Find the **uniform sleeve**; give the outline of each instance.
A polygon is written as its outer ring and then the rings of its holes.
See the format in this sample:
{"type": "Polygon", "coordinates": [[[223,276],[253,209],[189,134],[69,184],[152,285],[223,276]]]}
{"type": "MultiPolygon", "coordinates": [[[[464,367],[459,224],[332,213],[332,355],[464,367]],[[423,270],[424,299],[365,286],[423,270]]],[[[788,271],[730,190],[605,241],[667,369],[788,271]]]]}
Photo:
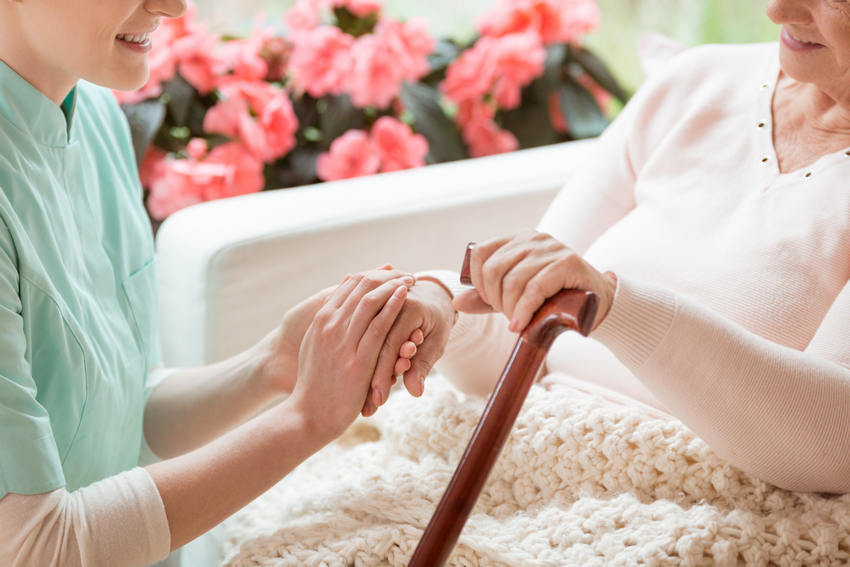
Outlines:
{"type": "Polygon", "coordinates": [[[168,554],[171,542],[167,516],[156,486],[148,473],[143,468],[136,468],[70,493],[63,489],[35,495],[9,494],[0,501],[0,565],[11,567],[141,567],[162,559],[168,554]]]}
{"type": "Polygon", "coordinates": [[[65,485],[65,480],[60,458],[46,409],[36,400],[37,389],[31,373],[27,350],[19,288],[19,280],[17,256],[10,232],[5,224],[0,219],[0,497],[10,492],[29,494],[42,493],[65,485]]]}
{"type": "Polygon", "coordinates": [[[806,351],[799,351],[767,340],[722,317],[696,301],[674,293],[658,285],[620,278],[614,301],[607,317],[591,336],[608,347],[675,416],[707,442],[717,454],[748,473],[788,490],[850,493],[850,314],[850,283],[840,292],[806,351]]]}

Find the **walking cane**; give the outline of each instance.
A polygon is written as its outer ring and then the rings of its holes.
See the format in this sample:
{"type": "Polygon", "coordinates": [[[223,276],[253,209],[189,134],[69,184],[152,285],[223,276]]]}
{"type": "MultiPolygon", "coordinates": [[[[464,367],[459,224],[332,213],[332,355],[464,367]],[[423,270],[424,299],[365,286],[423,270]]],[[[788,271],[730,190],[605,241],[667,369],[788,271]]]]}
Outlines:
{"type": "MultiPolygon", "coordinates": [[[[414,553],[408,567],[441,567],[448,558],[515,421],[520,409],[554,339],[562,332],[568,329],[576,330],[585,336],[590,332],[597,310],[598,302],[596,295],[589,291],[563,290],[544,303],[521,334],[449,484],[414,553]]],[[[472,284],[469,269],[470,253],[475,244],[470,244],[467,248],[461,272],[461,284],[472,284]]]]}

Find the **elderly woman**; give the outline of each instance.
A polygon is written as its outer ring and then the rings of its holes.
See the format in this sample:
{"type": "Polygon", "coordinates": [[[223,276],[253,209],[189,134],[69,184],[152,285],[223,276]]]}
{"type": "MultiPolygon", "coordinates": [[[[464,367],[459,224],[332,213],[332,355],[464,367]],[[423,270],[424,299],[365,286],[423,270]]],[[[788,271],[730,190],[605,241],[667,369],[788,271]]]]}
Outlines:
{"type": "MultiPolygon", "coordinates": [[[[850,189],[850,2],[839,0],[772,0],[766,12],[782,28],[779,44],[700,47],[683,53],[649,79],[597,143],[595,158],[556,198],[535,232],[481,243],[472,255],[472,277],[476,290],[458,293],[453,304],[462,312],[498,311],[508,317],[461,314],[441,363],[443,371],[467,392],[485,393],[492,388],[518,332],[544,300],[564,287],[596,291],[602,302],[590,340],[568,333],[557,340],[546,361],[552,395],[567,395],[568,389],[590,392],[680,419],[733,465],[781,487],[803,491],[848,492],[850,481],[850,189]]],[[[421,309],[428,327],[450,328],[453,319],[445,292],[440,303],[421,309]]],[[[411,382],[417,382],[444,345],[429,344],[430,336],[414,358],[411,382]]],[[[389,336],[397,346],[416,322],[410,303],[389,336]]],[[[443,278],[447,288],[455,285],[457,275],[443,278]]],[[[383,368],[375,381],[388,379],[383,368]]]]}
{"type": "Polygon", "coordinates": [[[148,371],[159,363],[152,237],[144,210],[126,120],[107,87],[130,90],[146,82],[150,33],[162,18],[179,16],[185,9],[185,0],[132,0],[57,2],[42,0],[3,0],[0,4],[0,535],[0,566],[145,566],[209,529],[253,499],[345,429],[361,411],[375,411],[367,395],[380,350],[414,279],[388,267],[348,278],[338,287],[323,291],[289,311],[278,328],[247,352],[212,366],[178,371],[148,371]],[[167,459],[146,468],[137,468],[143,433],[153,452],[167,459]],[[256,416],[287,391],[290,397],[256,416]]]}

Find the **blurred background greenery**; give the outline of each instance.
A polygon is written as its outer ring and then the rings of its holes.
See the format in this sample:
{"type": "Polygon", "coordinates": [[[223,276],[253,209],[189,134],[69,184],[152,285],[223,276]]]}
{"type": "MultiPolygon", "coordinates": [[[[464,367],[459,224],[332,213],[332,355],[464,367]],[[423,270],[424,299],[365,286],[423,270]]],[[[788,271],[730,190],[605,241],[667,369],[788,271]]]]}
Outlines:
{"type": "MultiPolygon", "coordinates": [[[[658,32],[690,45],[705,43],[730,43],[772,41],[778,39],[778,29],[765,15],[766,0],[597,0],[602,12],[602,27],[588,39],[588,44],[608,63],[626,87],[634,90],[643,78],[637,55],[637,42],[647,32],[658,32]]],[[[430,0],[426,2],[415,0],[383,0],[387,13],[402,19],[418,17],[427,21],[433,36],[466,39],[473,35],[476,21],[496,0],[430,0]]],[[[268,25],[282,28],[282,16],[295,0],[196,0],[199,16],[210,23],[213,30],[223,33],[246,34],[259,14],[268,25]]]]}

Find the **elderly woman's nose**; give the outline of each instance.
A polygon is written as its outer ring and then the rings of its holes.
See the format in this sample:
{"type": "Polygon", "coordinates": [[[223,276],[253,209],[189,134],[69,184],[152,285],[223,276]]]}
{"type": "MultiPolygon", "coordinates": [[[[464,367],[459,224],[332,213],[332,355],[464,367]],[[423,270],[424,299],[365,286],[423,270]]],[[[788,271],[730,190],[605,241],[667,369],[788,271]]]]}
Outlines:
{"type": "Polygon", "coordinates": [[[181,16],[186,12],[187,6],[187,0],[145,0],[145,8],[148,12],[166,17],[176,18],[181,16]]]}
{"type": "Polygon", "coordinates": [[[803,24],[812,22],[812,6],[813,2],[819,2],[822,0],[770,0],[766,9],[767,16],[776,24],[803,24]]]}

